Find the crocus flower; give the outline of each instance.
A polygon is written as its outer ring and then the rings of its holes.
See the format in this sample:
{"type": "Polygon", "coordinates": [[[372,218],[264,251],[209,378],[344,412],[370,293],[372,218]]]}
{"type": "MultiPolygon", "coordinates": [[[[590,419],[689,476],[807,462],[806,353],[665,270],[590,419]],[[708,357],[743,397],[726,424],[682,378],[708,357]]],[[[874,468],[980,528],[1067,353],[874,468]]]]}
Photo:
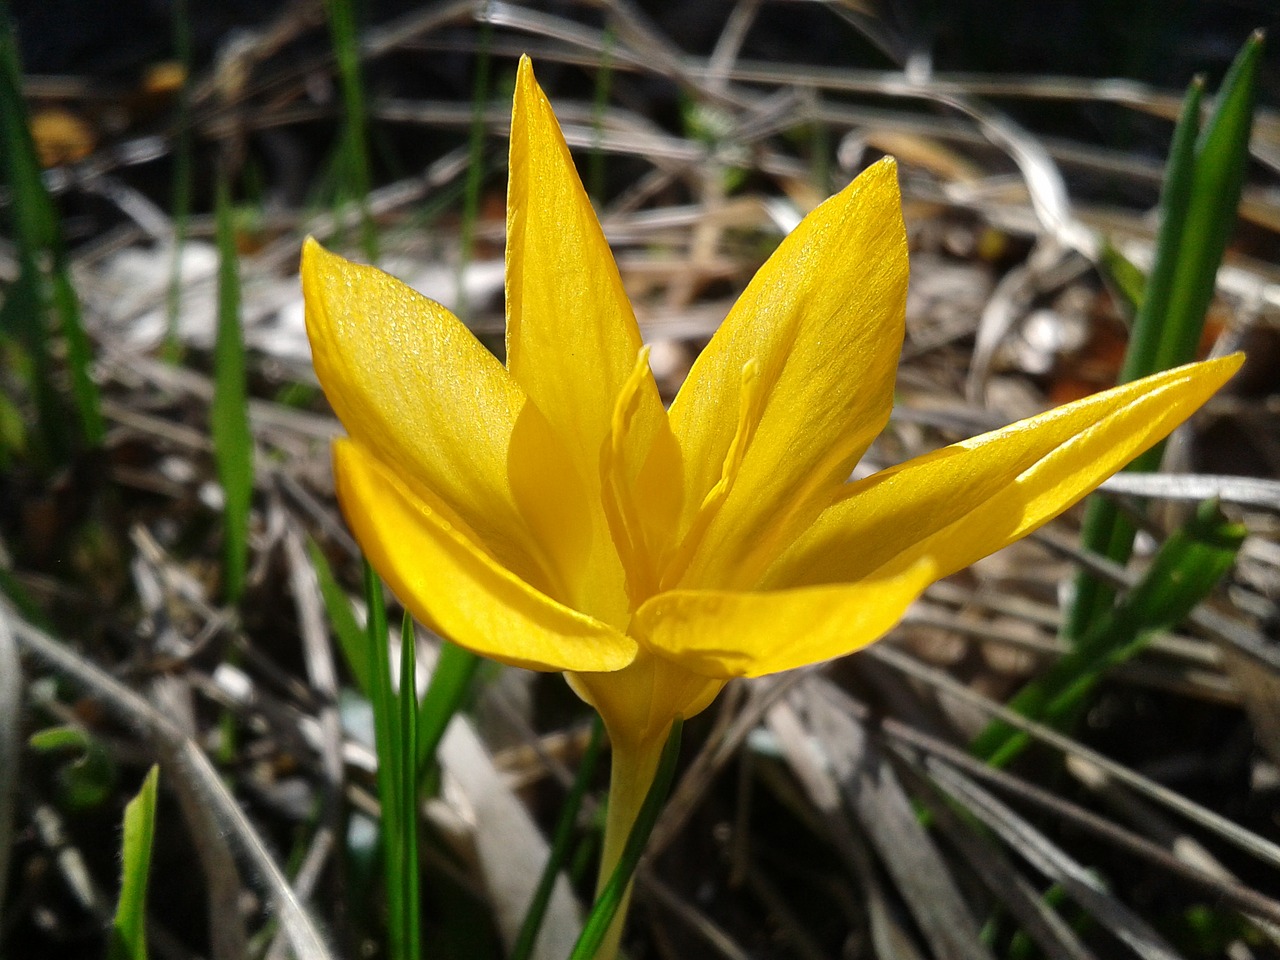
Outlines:
{"type": "Polygon", "coordinates": [[[614,778],[605,862],[617,856],[672,720],[704,709],[730,678],[767,674],[844,655],[883,636],[925,587],[1035,530],[1171,431],[1236,371],[1239,356],[1190,365],[1122,386],[849,483],[850,472],[890,416],[908,280],[907,248],[894,162],[883,159],[807,216],[761,268],[695,364],[669,410],[664,409],[619,273],[550,107],[526,58],[520,62],[513,107],[507,218],[505,367],[447,310],[376,269],[351,263],[307,241],[301,267],[316,374],[350,437],[334,443],[335,482],[344,514],[371,563],[417,619],[460,645],[510,665],[564,672],[574,690],[601,713],[614,745],[614,778]]]}

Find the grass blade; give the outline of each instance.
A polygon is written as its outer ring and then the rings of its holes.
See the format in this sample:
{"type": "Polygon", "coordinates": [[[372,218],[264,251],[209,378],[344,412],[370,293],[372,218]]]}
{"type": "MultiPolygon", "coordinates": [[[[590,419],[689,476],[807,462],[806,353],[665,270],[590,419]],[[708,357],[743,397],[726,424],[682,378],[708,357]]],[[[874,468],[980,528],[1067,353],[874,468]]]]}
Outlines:
{"type": "Polygon", "coordinates": [[[468,163],[459,233],[460,254],[457,278],[456,313],[464,322],[469,319],[466,285],[466,276],[473,252],[475,228],[478,219],[480,193],[485,174],[484,161],[485,122],[484,113],[489,93],[491,27],[487,22],[481,22],[472,95],[472,114],[468,146],[468,163]]]}
{"type": "Polygon", "coordinates": [[[400,901],[401,935],[405,958],[418,958],[421,954],[420,937],[417,823],[417,770],[412,760],[417,754],[417,727],[418,715],[416,691],[416,640],[411,617],[406,612],[402,621],[401,663],[399,694],[397,760],[398,795],[396,801],[400,809],[399,866],[398,888],[393,893],[400,901]]]}
{"type": "Polygon", "coordinates": [[[351,197],[359,204],[361,213],[361,240],[363,251],[370,262],[377,262],[377,238],[367,202],[371,184],[365,105],[356,17],[352,0],[326,0],[325,5],[329,20],[330,34],[339,75],[343,101],[344,123],[339,152],[339,196],[351,197]]]}
{"type": "Polygon", "coordinates": [[[365,588],[368,607],[367,644],[371,680],[370,697],[374,715],[377,785],[382,818],[382,846],[387,902],[389,956],[394,960],[418,960],[420,931],[418,891],[416,814],[416,772],[410,760],[414,755],[417,715],[413,677],[416,666],[412,623],[406,614],[402,626],[401,681],[399,697],[393,687],[387,645],[387,622],[380,579],[365,561],[365,588]]]}
{"type": "Polygon", "coordinates": [[[171,13],[174,55],[182,69],[182,81],[177,93],[172,205],[173,245],[169,284],[166,300],[166,335],[165,354],[175,362],[181,351],[178,337],[181,301],[182,258],[187,232],[192,196],[192,160],[193,150],[190,117],[192,54],[192,34],[188,0],[174,0],[171,13]]]}
{"type": "MultiPolygon", "coordinates": [[[[1025,716],[1059,728],[1072,721],[1105,671],[1136,655],[1156,632],[1169,630],[1178,625],[1202,599],[1208,595],[1232,565],[1247,532],[1243,526],[1226,519],[1212,500],[1201,504],[1194,516],[1161,547],[1143,578],[1070,651],[1041,676],[1024,686],[1008,705],[1025,716]]],[[[975,739],[971,752],[996,766],[1005,766],[1031,742],[1028,734],[996,719],[975,739]]]]}
{"type": "MultiPolygon", "coordinates": [[[[1188,88],[1172,142],[1161,197],[1161,221],[1152,273],[1143,284],[1119,381],[1127,382],[1158,371],[1158,358],[1193,187],[1196,141],[1200,124],[1203,83],[1199,77],[1188,88]]],[[[1131,521],[1124,517],[1113,501],[1096,496],[1089,499],[1082,528],[1082,546],[1119,564],[1129,559],[1136,530],[1131,521]]],[[[1074,598],[1064,621],[1064,637],[1075,641],[1104,615],[1115,599],[1115,589],[1081,571],[1076,577],[1074,598]]],[[[1131,464],[1129,470],[1149,471],[1159,465],[1164,444],[1158,444],[1131,464]]],[[[1134,290],[1133,280],[1119,286],[1134,290]]]]}
{"type": "Polygon", "coordinates": [[[510,956],[510,960],[527,960],[532,954],[556,881],[570,855],[570,846],[579,812],[597,765],[603,741],[603,724],[598,715],[594,719],[590,739],[571,788],[560,811],[549,854],[510,956]]]}
{"type": "Polygon", "coordinates": [[[1175,278],[1183,258],[1181,245],[1187,229],[1187,223],[1195,189],[1196,143],[1200,127],[1204,86],[1202,78],[1196,78],[1188,88],[1172,141],[1160,203],[1161,222],[1151,274],[1143,289],[1120,376],[1120,382],[1128,382],[1161,370],[1160,359],[1169,352],[1161,345],[1170,341],[1182,342],[1187,334],[1176,326],[1188,322],[1197,332],[1202,326],[1202,320],[1188,320],[1186,313],[1174,313],[1171,304],[1175,278]]]}
{"type": "MultiPolygon", "coordinates": [[[[1199,127],[1202,86],[1197,80],[1190,86],[1175,133],[1161,198],[1162,219],[1151,276],[1146,283],[1120,378],[1125,383],[1193,360],[1203,332],[1205,316],[1215,288],[1215,278],[1234,224],[1248,159],[1248,149],[1263,37],[1256,32],[1246,43],[1224,79],[1216,107],[1203,132],[1199,127]]],[[[1119,564],[1128,561],[1136,529],[1111,502],[1094,498],[1087,508],[1082,537],[1084,547],[1119,564]]],[[[1074,599],[1063,625],[1067,640],[1078,641],[1110,608],[1115,592],[1082,572],[1076,579],[1074,599]]],[[[1128,470],[1151,471],[1158,467],[1164,448],[1160,443],[1131,463],[1128,470]]]]}
{"type": "Polygon", "coordinates": [[[1113,291],[1121,302],[1124,315],[1128,317],[1134,316],[1144,301],[1147,279],[1141,269],[1128,259],[1112,244],[1104,239],[1100,253],[1104,276],[1109,282],[1113,291]]]}
{"type": "MultiPolygon", "coordinates": [[[[416,758],[415,768],[420,783],[434,761],[436,750],[451,718],[459,710],[469,691],[481,658],[447,641],[442,641],[440,655],[425,694],[417,708],[414,748],[405,755],[416,758]]],[[[322,551],[313,541],[309,550],[327,611],[346,661],[359,689],[372,700],[374,682],[371,660],[372,653],[364,632],[358,625],[346,594],[338,584],[322,551]]]]}
{"type": "Polygon", "coordinates": [[[592,960],[605,937],[622,902],[669,791],[674,776],[678,758],[683,721],[678,716],[673,723],[657,767],[653,781],[630,832],[618,863],[595,902],[569,960],[592,960]]]}
{"type": "Polygon", "coordinates": [[[345,659],[358,688],[367,697],[372,697],[372,684],[371,649],[364,632],[359,626],[346,593],[337,582],[326,557],[314,541],[308,541],[308,550],[328,616],[345,659]]]}
{"type": "Polygon", "coordinates": [[[423,778],[434,764],[436,751],[450,720],[461,707],[469,691],[481,659],[476,655],[446,640],[442,640],[440,653],[418,713],[417,744],[415,752],[419,781],[423,778]]]}
{"type": "Polygon", "coordinates": [[[92,355],[70,273],[58,215],[45,186],[30,129],[26,106],[21,95],[21,65],[7,2],[0,0],[0,169],[10,190],[10,207],[20,269],[19,279],[7,295],[3,332],[7,337],[12,327],[32,363],[32,384],[46,451],[56,463],[69,453],[61,420],[63,414],[52,382],[53,358],[50,350],[52,331],[47,321],[52,314],[64,339],[80,438],[90,447],[100,444],[105,433],[97,389],[90,373],[92,355]]]}
{"type": "Polygon", "coordinates": [[[79,300],[71,281],[70,268],[59,236],[53,248],[53,261],[52,286],[54,307],[66,345],[72,392],[79,418],[82,438],[89,447],[99,446],[105,435],[105,426],[100,412],[98,389],[91,376],[92,348],[83,325],[79,300]]]}
{"type": "Polygon", "coordinates": [[[1246,170],[1263,43],[1261,31],[1249,38],[1225,77],[1213,113],[1197,140],[1194,182],[1183,235],[1182,251],[1174,278],[1171,302],[1170,334],[1162,339],[1158,370],[1176,366],[1193,357],[1203,329],[1203,319],[1212,298],[1217,271],[1235,222],[1246,170]]]}
{"type": "Polygon", "coordinates": [[[391,681],[387,644],[388,631],[381,582],[366,560],[364,568],[365,591],[368,614],[366,629],[367,656],[371,677],[370,700],[373,708],[377,762],[376,778],[382,818],[382,843],[388,912],[389,953],[394,960],[401,960],[405,956],[401,936],[403,925],[400,900],[394,893],[400,888],[400,806],[394,801],[399,791],[396,767],[397,741],[397,704],[391,681]]]}
{"type": "Polygon", "coordinates": [[[148,955],[145,928],[145,915],[148,883],[154,834],[154,826],[159,768],[154,765],[144,780],[140,791],[127,805],[125,810],[122,849],[122,886],[114,920],[108,956],[109,960],[146,960],[148,955]]]}
{"type": "Polygon", "coordinates": [[[10,208],[17,239],[35,250],[47,250],[52,244],[57,231],[57,217],[51,200],[44,186],[25,103],[21,94],[21,63],[7,0],[0,0],[0,101],[6,178],[11,186],[10,208]]]}
{"type": "Polygon", "coordinates": [[[211,427],[218,477],[224,494],[224,570],[226,599],[233,604],[239,601],[244,588],[248,556],[248,532],[253,483],[253,441],[248,419],[245,356],[240,314],[240,282],[234,232],[233,213],[225,177],[219,177],[216,205],[216,229],[219,258],[218,279],[218,312],[214,364],[214,394],[211,412],[211,427]]]}
{"type": "Polygon", "coordinates": [[[603,149],[604,127],[604,117],[608,104],[613,77],[612,55],[615,38],[612,27],[606,27],[603,34],[600,61],[596,74],[592,113],[593,141],[588,158],[588,174],[586,178],[589,196],[598,208],[604,203],[605,173],[605,154],[603,149]]]}
{"type": "MultiPolygon", "coordinates": [[[[64,406],[54,386],[50,338],[42,297],[43,281],[29,247],[20,240],[18,246],[19,275],[5,292],[3,305],[0,309],[0,334],[6,342],[18,380],[27,385],[35,408],[34,430],[28,430],[23,422],[24,414],[19,403],[11,403],[19,430],[6,429],[6,455],[32,452],[37,460],[47,466],[64,462],[70,450],[70,442],[64,419],[64,406]]],[[[0,103],[0,117],[4,116],[4,107],[0,103]]],[[[6,173],[6,181],[11,183],[13,178],[6,173]]]]}

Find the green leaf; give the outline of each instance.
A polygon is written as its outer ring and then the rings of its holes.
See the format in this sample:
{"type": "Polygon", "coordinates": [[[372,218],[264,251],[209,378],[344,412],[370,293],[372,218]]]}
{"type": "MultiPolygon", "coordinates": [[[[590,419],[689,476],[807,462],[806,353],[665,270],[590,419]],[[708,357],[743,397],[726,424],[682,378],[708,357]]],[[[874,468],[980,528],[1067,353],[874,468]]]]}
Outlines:
{"type": "MultiPolygon", "coordinates": [[[[1161,197],[1161,222],[1151,276],[1146,283],[1121,374],[1124,383],[1191,361],[1202,337],[1207,310],[1214,293],[1216,275],[1233,228],[1248,161],[1248,149],[1262,48],[1262,35],[1256,32],[1244,45],[1225,78],[1212,115],[1202,131],[1199,124],[1203,86],[1198,78],[1189,88],[1174,136],[1161,197]]],[[[1110,501],[1095,497],[1088,502],[1081,540],[1086,549],[1123,565],[1131,554],[1135,528],[1110,501]]],[[[1074,643],[1091,628],[1113,604],[1114,590],[1081,571],[1075,582],[1074,598],[1064,622],[1063,636],[1074,643]]],[[[1141,471],[1158,469],[1164,444],[1158,444],[1133,461],[1127,469],[1141,471]]]]}
{"type": "Polygon", "coordinates": [[[366,629],[367,658],[370,666],[370,699],[373,710],[377,764],[376,778],[381,814],[382,849],[387,900],[389,953],[393,960],[404,960],[406,955],[402,935],[404,927],[402,901],[399,895],[401,887],[401,839],[398,769],[398,707],[391,681],[387,641],[388,633],[381,581],[366,560],[364,565],[365,597],[368,610],[366,629]]]}
{"type": "Polygon", "coordinates": [[[62,725],[38,731],[29,738],[29,746],[37,752],[47,754],[73,754],[59,769],[56,775],[60,803],[68,809],[78,811],[95,809],[109,800],[115,789],[118,771],[113,758],[100,741],[81,728],[70,725],[62,725]]]}
{"type": "Polygon", "coordinates": [[[28,113],[21,93],[22,66],[7,0],[0,0],[0,122],[3,126],[4,169],[7,181],[13,189],[10,199],[10,216],[14,223],[14,233],[19,242],[34,251],[46,251],[52,246],[57,232],[57,217],[51,200],[44,187],[35,146],[30,130],[28,113]]]}
{"type": "Polygon", "coordinates": [[[105,426],[101,415],[98,389],[91,375],[92,349],[83,325],[79,299],[72,285],[69,266],[60,238],[53,248],[53,266],[52,277],[53,301],[67,349],[67,362],[70,373],[73,397],[79,418],[82,438],[91,447],[99,446],[105,435],[105,426]]]}
{"type": "Polygon", "coordinates": [[[414,686],[415,652],[412,623],[407,614],[402,622],[401,684],[398,697],[392,686],[387,645],[387,623],[380,579],[365,561],[365,589],[369,612],[367,628],[368,659],[371,679],[370,696],[374,717],[378,793],[382,818],[382,847],[387,900],[389,956],[394,960],[418,960],[420,928],[418,889],[417,826],[417,777],[413,759],[416,755],[417,704],[414,686]]]}
{"type": "Polygon", "coordinates": [[[367,137],[365,104],[366,100],[362,79],[359,37],[353,0],[325,0],[325,8],[328,15],[331,41],[338,70],[344,113],[342,133],[335,165],[336,169],[339,197],[352,199],[359,204],[361,216],[361,241],[366,258],[375,263],[378,255],[376,231],[368,206],[368,196],[371,184],[367,137]]]}
{"type": "Polygon", "coordinates": [[[54,331],[48,321],[51,314],[57,319],[57,330],[64,337],[75,410],[81,439],[90,447],[100,444],[105,432],[97,389],[90,373],[92,357],[70,271],[57,211],[46,189],[29,126],[29,118],[21,92],[21,65],[7,2],[0,0],[0,171],[9,190],[9,212],[18,253],[19,277],[6,293],[2,333],[20,343],[32,362],[31,392],[36,402],[45,453],[56,463],[69,453],[62,411],[53,380],[54,361],[51,346],[54,331]]]}
{"type": "Polygon", "coordinates": [[[1225,77],[1214,110],[1197,141],[1192,190],[1170,300],[1169,334],[1162,339],[1156,369],[1169,369],[1193,358],[1200,339],[1206,312],[1214,293],[1216,275],[1235,223],[1247,167],[1263,40],[1260,31],[1249,38],[1225,77]]]}
{"type": "Polygon", "coordinates": [[[400,937],[406,959],[420,957],[420,917],[417,824],[417,768],[413,761],[417,754],[416,640],[411,616],[406,612],[402,618],[397,759],[398,787],[396,801],[400,808],[400,875],[396,895],[401,901],[400,913],[402,928],[400,937]]]}
{"type": "Polygon", "coordinates": [[[253,443],[248,416],[245,353],[240,316],[240,284],[232,208],[225,177],[219,177],[216,204],[216,230],[219,255],[218,286],[218,315],[214,362],[214,394],[211,413],[211,426],[217,472],[224,496],[224,570],[226,599],[233,604],[239,601],[244,589],[248,558],[248,535],[253,483],[253,443]]]}
{"type": "Polygon", "coordinates": [[[473,254],[475,227],[478,221],[480,193],[486,171],[484,160],[484,145],[486,134],[485,110],[489,95],[491,27],[487,20],[482,20],[480,27],[472,92],[472,113],[468,144],[468,160],[459,233],[460,254],[455,299],[455,312],[465,322],[470,319],[470,307],[468,303],[465,279],[473,254]]]}
{"type": "Polygon", "coordinates": [[[674,721],[661,755],[653,781],[630,832],[618,863],[595,902],[569,960],[592,960],[608,932],[615,915],[621,905],[654,826],[665,802],[675,773],[679,752],[683,721],[679,716],[674,721]]]}
{"type": "Polygon", "coordinates": [[[122,876],[121,891],[114,920],[108,960],[146,960],[148,954],[145,927],[146,900],[153,842],[159,767],[153,766],[144,780],[140,791],[125,807],[122,851],[122,876]]]}
{"type": "Polygon", "coordinates": [[[1130,382],[1193,358],[1161,366],[1161,357],[1169,353],[1168,343],[1185,341],[1188,333],[1180,327],[1188,325],[1197,332],[1203,327],[1203,310],[1198,318],[1176,311],[1172,302],[1175,279],[1185,260],[1183,245],[1195,189],[1196,143],[1199,130],[1204,87],[1202,78],[1196,77],[1188,88],[1170,148],[1160,202],[1160,223],[1152,268],[1134,323],[1119,382],[1130,382]]]}
{"type": "MultiPolygon", "coordinates": [[[[1144,284],[1119,380],[1125,383],[1161,370],[1157,365],[1161,341],[1168,327],[1169,304],[1193,187],[1196,142],[1200,121],[1203,81],[1197,77],[1188,88],[1173,138],[1161,196],[1161,219],[1151,277],[1144,284]]],[[[1082,529],[1082,547],[1118,563],[1128,562],[1136,529],[1111,500],[1094,496],[1088,502],[1082,529]]],[[[1114,589],[1082,571],[1076,576],[1073,601],[1067,612],[1063,633],[1069,641],[1074,641],[1105,613],[1114,600],[1114,589]]],[[[1131,464],[1129,469],[1148,471],[1158,466],[1164,445],[1158,444],[1131,464]]]]}
{"type": "Polygon", "coordinates": [[[1122,302],[1125,315],[1131,317],[1135,316],[1143,303],[1147,281],[1144,273],[1108,241],[1104,241],[1101,251],[1101,264],[1111,285],[1113,290],[1122,302]]]}
{"type": "Polygon", "coordinates": [[[39,753],[51,753],[68,751],[83,752],[88,749],[92,741],[86,732],[76,726],[62,725],[37,731],[28,738],[28,746],[39,753]]]}
{"type": "Polygon", "coordinates": [[[425,778],[434,764],[435,753],[450,721],[463,704],[471,688],[473,679],[481,662],[480,657],[446,640],[442,640],[440,654],[420,707],[416,756],[419,779],[425,778]]]}
{"type": "MultiPolygon", "coordinates": [[[[1009,702],[1009,707],[1023,715],[1062,728],[1074,719],[1106,671],[1138,654],[1155,634],[1175,628],[1212,590],[1232,565],[1247,532],[1244,527],[1225,518],[1214,501],[1202,503],[1192,518],[1163,544],[1142,579],[1072,649],[1039,677],[1029,683],[1009,702]]],[[[1027,746],[1030,735],[996,719],[972,742],[971,751],[994,766],[1005,766],[1027,746]]]]}
{"type": "Polygon", "coordinates": [[[315,542],[308,540],[308,551],[317,579],[329,619],[345,659],[358,688],[367,697],[371,697],[372,677],[370,662],[370,652],[365,632],[359,626],[346,593],[334,578],[331,568],[323,552],[315,542]]]}

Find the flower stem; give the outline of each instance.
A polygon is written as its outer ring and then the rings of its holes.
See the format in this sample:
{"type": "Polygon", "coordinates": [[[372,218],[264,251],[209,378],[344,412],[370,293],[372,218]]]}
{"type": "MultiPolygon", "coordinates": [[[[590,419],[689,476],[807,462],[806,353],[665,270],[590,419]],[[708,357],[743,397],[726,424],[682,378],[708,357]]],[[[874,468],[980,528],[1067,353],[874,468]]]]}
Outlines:
{"type": "MultiPolygon", "coordinates": [[[[619,898],[612,920],[594,952],[582,954],[600,960],[612,960],[616,957],[632,889],[631,875],[664,800],[674,772],[679,746],[679,721],[658,735],[638,741],[622,739],[614,741],[609,800],[598,884],[596,913],[610,894],[616,898],[619,878],[614,876],[620,863],[627,860],[626,885],[619,898]]],[[[589,940],[588,931],[584,929],[584,940],[589,940]]]]}

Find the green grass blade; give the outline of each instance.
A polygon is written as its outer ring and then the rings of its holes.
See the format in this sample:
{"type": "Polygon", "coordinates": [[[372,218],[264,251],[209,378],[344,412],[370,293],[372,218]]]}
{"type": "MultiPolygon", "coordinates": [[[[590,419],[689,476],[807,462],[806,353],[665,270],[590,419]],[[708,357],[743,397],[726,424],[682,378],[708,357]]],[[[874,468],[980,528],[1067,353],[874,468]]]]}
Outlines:
{"type": "Polygon", "coordinates": [[[1147,280],[1146,274],[1105,238],[1101,250],[1101,263],[1106,279],[1110,282],[1112,291],[1119,299],[1125,316],[1131,318],[1135,316],[1144,299],[1147,280]]]}
{"type": "Polygon", "coordinates": [[[1263,46],[1263,35],[1258,31],[1246,42],[1224,79],[1214,110],[1198,139],[1192,192],[1170,299],[1169,335],[1162,339],[1157,369],[1167,369],[1192,359],[1201,338],[1204,318],[1214,293],[1216,275],[1235,223],[1249,156],[1249,146],[1263,46]]]}
{"type": "Polygon", "coordinates": [[[188,0],[174,0],[172,7],[172,34],[174,54],[183,71],[182,83],[177,94],[172,201],[173,247],[166,303],[166,332],[165,355],[175,363],[181,352],[178,336],[181,303],[182,259],[190,214],[192,191],[192,139],[190,118],[191,74],[193,64],[191,23],[188,0]]]}
{"type": "Polygon", "coordinates": [[[403,922],[399,896],[401,871],[400,852],[400,807],[396,800],[399,790],[396,759],[398,737],[397,702],[392,685],[387,647],[387,624],[381,581],[366,560],[364,571],[366,601],[368,608],[366,639],[371,678],[370,700],[373,709],[377,763],[376,779],[381,811],[382,848],[387,901],[389,953],[393,960],[401,960],[405,955],[402,940],[403,922]]]}
{"type": "Polygon", "coordinates": [[[596,74],[592,113],[593,141],[588,158],[588,195],[597,206],[604,203],[605,175],[605,156],[602,144],[604,115],[608,105],[613,76],[612,56],[615,37],[612,27],[606,27],[602,39],[601,59],[596,74]]]}
{"type": "Polygon", "coordinates": [[[232,207],[225,178],[220,178],[217,189],[216,212],[216,232],[219,257],[218,280],[218,312],[214,364],[214,394],[211,412],[211,427],[218,478],[224,493],[224,570],[226,599],[233,604],[239,601],[244,587],[248,557],[248,533],[253,483],[253,442],[248,417],[245,356],[240,314],[240,284],[232,207]]]}
{"type": "Polygon", "coordinates": [[[465,278],[473,253],[475,228],[479,213],[479,201],[485,173],[484,156],[485,126],[485,108],[488,102],[490,79],[490,52],[491,28],[486,21],[481,23],[472,96],[472,112],[468,150],[468,161],[459,234],[460,251],[456,298],[457,314],[465,323],[469,318],[465,278]]]}
{"type": "MultiPolygon", "coordinates": [[[[1095,495],[1087,501],[1081,533],[1082,547],[1088,551],[1102,556],[1118,564],[1125,564],[1130,557],[1136,529],[1131,520],[1124,516],[1113,501],[1095,495]]],[[[1078,571],[1075,578],[1072,601],[1065,614],[1062,633],[1065,640],[1074,644],[1110,609],[1115,597],[1115,589],[1083,571],[1078,571]]]]}
{"type": "Polygon", "coordinates": [[[657,819],[666,800],[675,772],[678,759],[683,721],[678,716],[674,722],[660,758],[654,779],[630,832],[618,863],[595,902],[569,960],[592,960],[604,939],[623,900],[657,819]]]}
{"type": "MultiPolygon", "coordinates": [[[[1151,276],[1145,285],[1121,375],[1123,383],[1193,360],[1203,332],[1205,317],[1214,292],[1215,280],[1234,223],[1248,160],[1248,148],[1262,47],[1261,33],[1248,40],[1225,77],[1213,114],[1202,131],[1199,126],[1202,86],[1197,80],[1189,89],[1175,133],[1161,198],[1161,224],[1151,276]]],[[[1083,547],[1118,563],[1128,562],[1136,529],[1111,502],[1094,497],[1087,508],[1082,535],[1083,547]]],[[[1115,591],[1083,572],[1076,577],[1074,600],[1064,622],[1064,637],[1077,642],[1110,609],[1115,591]]],[[[1133,461],[1127,469],[1145,471],[1157,469],[1163,452],[1161,443],[1133,461]]]]}
{"type": "Polygon", "coordinates": [[[344,121],[339,153],[340,160],[339,193],[355,200],[361,210],[361,240],[363,251],[370,262],[376,262],[378,255],[377,236],[367,203],[371,180],[367,133],[367,125],[358,33],[353,0],[326,0],[325,6],[329,21],[331,39],[338,70],[343,101],[344,121]]]}
{"type": "Polygon", "coordinates": [[[462,707],[482,658],[444,639],[441,644],[440,654],[419,710],[417,748],[415,752],[419,780],[426,776],[434,764],[435,753],[451,718],[462,707]]]}
{"type": "Polygon", "coordinates": [[[70,267],[60,239],[53,249],[53,271],[52,275],[53,303],[66,344],[72,393],[79,420],[82,437],[88,446],[95,447],[100,445],[105,436],[105,425],[101,415],[98,388],[91,375],[92,348],[84,328],[79,299],[71,282],[70,267]]]}
{"type": "Polygon", "coordinates": [[[7,394],[0,392],[0,473],[9,470],[16,459],[23,457],[29,449],[29,438],[22,411],[16,402],[7,394]]]}
{"type": "Polygon", "coordinates": [[[369,613],[366,631],[359,630],[346,595],[334,580],[329,565],[315,543],[308,545],[327,609],[355,679],[370,700],[374,716],[377,785],[382,816],[382,851],[388,911],[389,955],[395,960],[419,957],[421,932],[417,840],[417,768],[411,759],[418,756],[420,713],[413,679],[416,675],[416,652],[412,622],[407,614],[402,622],[402,636],[399,695],[392,689],[387,648],[387,624],[381,584],[371,567],[365,562],[365,590],[369,613]]]}
{"type": "Polygon", "coordinates": [[[328,616],[348,666],[360,692],[371,699],[372,681],[372,669],[370,663],[370,650],[365,633],[359,626],[346,593],[334,578],[331,568],[324,554],[314,541],[308,541],[308,550],[328,616]]]}
{"type": "MultiPolygon", "coordinates": [[[[1151,276],[1143,283],[1119,381],[1128,382],[1159,371],[1157,364],[1169,310],[1170,299],[1193,188],[1196,140],[1199,132],[1203,89],[1203,81],[1197,77],[1188,88],[1174,134],[1161,195],[1161,221],[1151,276]]],[[[1082,547],[1123,565],[1129,559],[1136,529],[1111,500],[1095,496],[1088,501],[1082,531],[1082,547]]],[[[1067,611],[1063,634],[1070,641],[1075,641],[1110,608],[1116,594],[1112,587],[1081,571],[1076,577],[1073,603],[1067,611]]],[[[1149,469],[1158,464],[1164,446],[1158,445],[1134,462],[1132,469],[1149,469]]]]}
{"type": "Polygon", "coordinates": [[[1175,279],[1184,258],[1182,246],[1195,191],[1196,143],[1200,127],[1204,86],[1202,78],[1196,78],[1188,88],[1172,141],[1160,201],[1160,226],[1151,274],[1143,290],[1120,377],[1120,382],[1128,382],[1162,370],[1161,357],[1168,350],[1162,345],[1171,341],[1182,341],[1187,334],[1176,325],[1190,323],[1196,331],[1202,328],[1203,318],[1189,321],[1185,313],[1175,313],[1171,308],[1175,279]]]}
{"type": "Polygon", "coordinates": [[[122,850],[122,886],[114,919],[108,956],[109,960],[146,960],[148,954],[145,927],[146,900],[153,842],[159,767],[153,766],[144,780],[140,791],[127,805],[125,811],[122,850]]]}
{"type": "Polygon", "coordinates": [[[535,946],[556,881],[568,858],[575,825],[584,799],[597,765],[603,741],[604,724],[597,715],[594,720],[589,741],[571,788],[560,811],[548,857],[524,918],[509,960],[528,960],[535,946]]]}
{"type": "MultiPolygon", "coordinates": [[[[1212,590],[1232,565],[1247,532],[1243,526],[1226,519],[1213,501],[1201,504],[1192,518],[1163,544],[1143,578],[1071,650],[1042,675],[1025,686],[1009,703],[1010,708],[1042,723],[1062,727],[1072,721],[1106,671],[1136,655],[1157,632],[1174,629],[1212,590]]],[[[971,752],[998,767],[1007,764],[1030,742],[1026,733],[998,720],[993,722],[973,741],[971,752]]]]}
{"type": "Polygon", "coordinates": [[[57,230],[57,218],[51,199],[44,187],[25,103],[21,93],[21,62],[7,0],[0,0],[0,121],[3,125],[3,140],[6,178],[12,189],[10,201],[15,237],[21,242],[43,252],[52,246],[57,230]]]}
{"type": "Polygon", "coordinates": [[[73,399],[81,437],[88,446],[99,445],[105,433],[97,388],[90,375],[92,356],[70,273],[58,215],[45,186],[29,126],[29,118],[21,92],[21,65],[7,2],[0,0],[0,170],[10,190],[10,214],[21,275],[5,300],[15,299],[15,309],[5,309],[3,334],[15,333],[33,364],[33,388],[47,451],[56,462],[67,454],[61,411],[52,383],[51,327],[48,322],[51,310],[66,344],[73,399]]]}
{"type": "MultiPolygon", "coordinates": [[[[19,273],[16,281],[4,291],[4,301],[0,311],[0,334],[7,343],[5,351],[16,375],[15,380],[26,385],[35,407],[35,429],[22,433],[18,451],[31,453],[46,466],[63,463],[70,450],[69,434],[64,421],[64,406],[54,385],[52,356],[43,293],[44,281],[37,266],[37,261],[25,244],[18,242],[19,273]]],[[[21,412],[15,397],[14,407],[21,412]]],[[[5,111],[0,104],[0,117],[5,111]]]]}
{"type": "Polygon", "coordinates": [[[417,771],[412,759],[417,756],[416,640],[411,617],[406,612],[402,621],[401,666],[400,674],[397,758],[398,794],[396,800],[400,808],[400,875],[395,896],[400,900],[401,942],[404,946],[404,957],[416,960],[420,955],[420,916],[417,827],[417,771]]]}

